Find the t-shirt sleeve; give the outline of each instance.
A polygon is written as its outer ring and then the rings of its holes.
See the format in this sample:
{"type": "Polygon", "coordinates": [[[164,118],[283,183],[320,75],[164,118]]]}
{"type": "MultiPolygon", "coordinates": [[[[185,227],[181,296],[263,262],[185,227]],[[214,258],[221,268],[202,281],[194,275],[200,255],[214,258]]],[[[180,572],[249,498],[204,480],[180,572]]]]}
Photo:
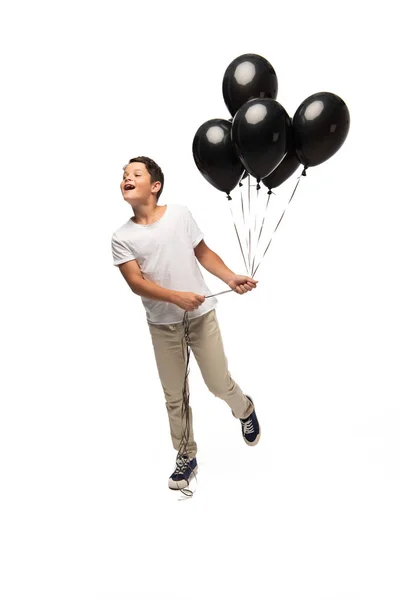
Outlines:
{"type": "Polygon", "coordinates": [[[187,212],[186,216],[187,220],[187,228],[190,240],[194,249],[198,244],[202,240],[204,236],[192,215],[189,209],[186,206],[187,212]]]}
{"type": "Polygon", "coordinates": [[[136,259],[135,253],[133,251],[128,245],[120,240],[115,232],[112,234],[111,244],[113,259],[113,264],[116,266],[132,260],[136,259]]]}

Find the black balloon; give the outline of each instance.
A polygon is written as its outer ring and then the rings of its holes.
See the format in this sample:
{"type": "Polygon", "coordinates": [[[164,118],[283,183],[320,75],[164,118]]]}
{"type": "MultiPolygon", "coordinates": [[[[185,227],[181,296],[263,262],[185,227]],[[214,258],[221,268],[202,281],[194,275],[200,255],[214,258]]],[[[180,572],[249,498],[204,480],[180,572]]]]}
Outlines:
{"type": "Polygon", "coordinates": [[[292,175],[293,175],[300,165],[301,164],[296,154],[293,129],[292,126],[289,130],[287,139],[288,145],[288,150],[286,155],[284,158],[272,173],[262,180],[264,185],[270,189],[270,190],[281,185],[285,181],[292,175]]]}
{"type": "Polygon", "coordinates": [[[300,163],[294,150],[293,152],[288,152],[282,161],[274,171],[267,177],[262,180],[265,185],[270,189],[278,187],[292,175],[293,175],[298,168],[301,163],[300,163]]]}
{"type": "Polygon", "coordinates": [[[290,129],[290,118],[283,107],[274,99],[253,99],[243,105],[237,112],[233,120],[231,134],[235,151],[249,174],[259,179],[266,177],[277,167],[284,157],[288,148],[288,133],[290,129]]]}
{"type": "Polygon", "coordinates": [[[297,157],[305,167],[315,166],[327,160],[335,154],[345,141],[350,127],[350,116],[348,108],[343,100],[337,95],[327,92],[320,92],[312,95],[303,101],[298,108],[293,118],[293,125],[297,157]]]}
{"type": "Polygon", "coordinates": [[[244,169],[237,155],[235,154],[231,138],[231,131],[232,125],[227,120],[221,119],[212,119],[201,125],[194,136],[192,148],[194,158],[196,165],[206,180],[219,190],[228,194],[239,182],[243,174],[244,169]]]}
{"type": "Polygon", "coordinates": [[[224,100],[227,107],[233,117],[238,109],[247,101],[254,98],[267,98],[276,99],[278,91],[278,83],[275,71],[271,64],[264,58],[256,54],[243,54],[232,61],[225,71],[222,87],[224,100]]]}

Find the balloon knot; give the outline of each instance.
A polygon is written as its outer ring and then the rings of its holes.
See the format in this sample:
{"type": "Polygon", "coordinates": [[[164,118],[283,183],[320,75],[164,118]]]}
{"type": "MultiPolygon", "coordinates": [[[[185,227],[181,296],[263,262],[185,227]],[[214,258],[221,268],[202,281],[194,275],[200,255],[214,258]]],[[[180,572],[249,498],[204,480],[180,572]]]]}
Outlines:
{"type": "Polygon", "coordinates": [[[243,184],[242,183],[242,182],[246,175],[246,171],[245,170],[240,180],[239,185],[241,188],[243,184]]]}
{"type": "Polygon", "coordinates": [[[305,167],[302,173],[302,176],[306,176],[307,175],[306,171],[308,167],[305,167]]]}
{"type": "Polygon", "coordinates": [[[227,198],[228,200],[232,200],[232,197],[228,194],[227,193],[227,198]]]}
{"type": "Polygon", "coordinates": [[[260,179],[257,179],[257,185],[256,189],[259,190],[261,189],[260,183],[260,179]]]}

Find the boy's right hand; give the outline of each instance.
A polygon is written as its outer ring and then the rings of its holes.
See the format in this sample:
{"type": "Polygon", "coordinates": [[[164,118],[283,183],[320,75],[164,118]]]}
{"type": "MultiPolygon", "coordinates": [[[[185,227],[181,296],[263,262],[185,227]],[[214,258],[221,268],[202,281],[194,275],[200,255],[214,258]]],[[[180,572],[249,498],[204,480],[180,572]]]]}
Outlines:
{"type": "Polygon", "coordinates": [[[201,295],[191,292],[176,292],[173,303],[182,309],[186,311],[190,311],[195,310],[205,301],[205,296],[201,295]]]}

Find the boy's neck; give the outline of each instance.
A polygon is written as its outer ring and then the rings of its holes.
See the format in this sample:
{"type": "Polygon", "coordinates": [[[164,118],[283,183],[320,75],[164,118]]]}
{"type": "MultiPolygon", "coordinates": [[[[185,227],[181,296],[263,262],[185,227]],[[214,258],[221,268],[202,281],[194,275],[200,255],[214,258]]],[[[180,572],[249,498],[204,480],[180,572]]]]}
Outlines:
{"type": "Polygon", "coordinates": [[[154,217],[164,208],[159,206],[156,204],[152,204],[154,205],[146,206],[142,205],[133,210],[135,216],[131,218],[135,223],[145,225],[151,223],[154,219],[154,217]]]}

